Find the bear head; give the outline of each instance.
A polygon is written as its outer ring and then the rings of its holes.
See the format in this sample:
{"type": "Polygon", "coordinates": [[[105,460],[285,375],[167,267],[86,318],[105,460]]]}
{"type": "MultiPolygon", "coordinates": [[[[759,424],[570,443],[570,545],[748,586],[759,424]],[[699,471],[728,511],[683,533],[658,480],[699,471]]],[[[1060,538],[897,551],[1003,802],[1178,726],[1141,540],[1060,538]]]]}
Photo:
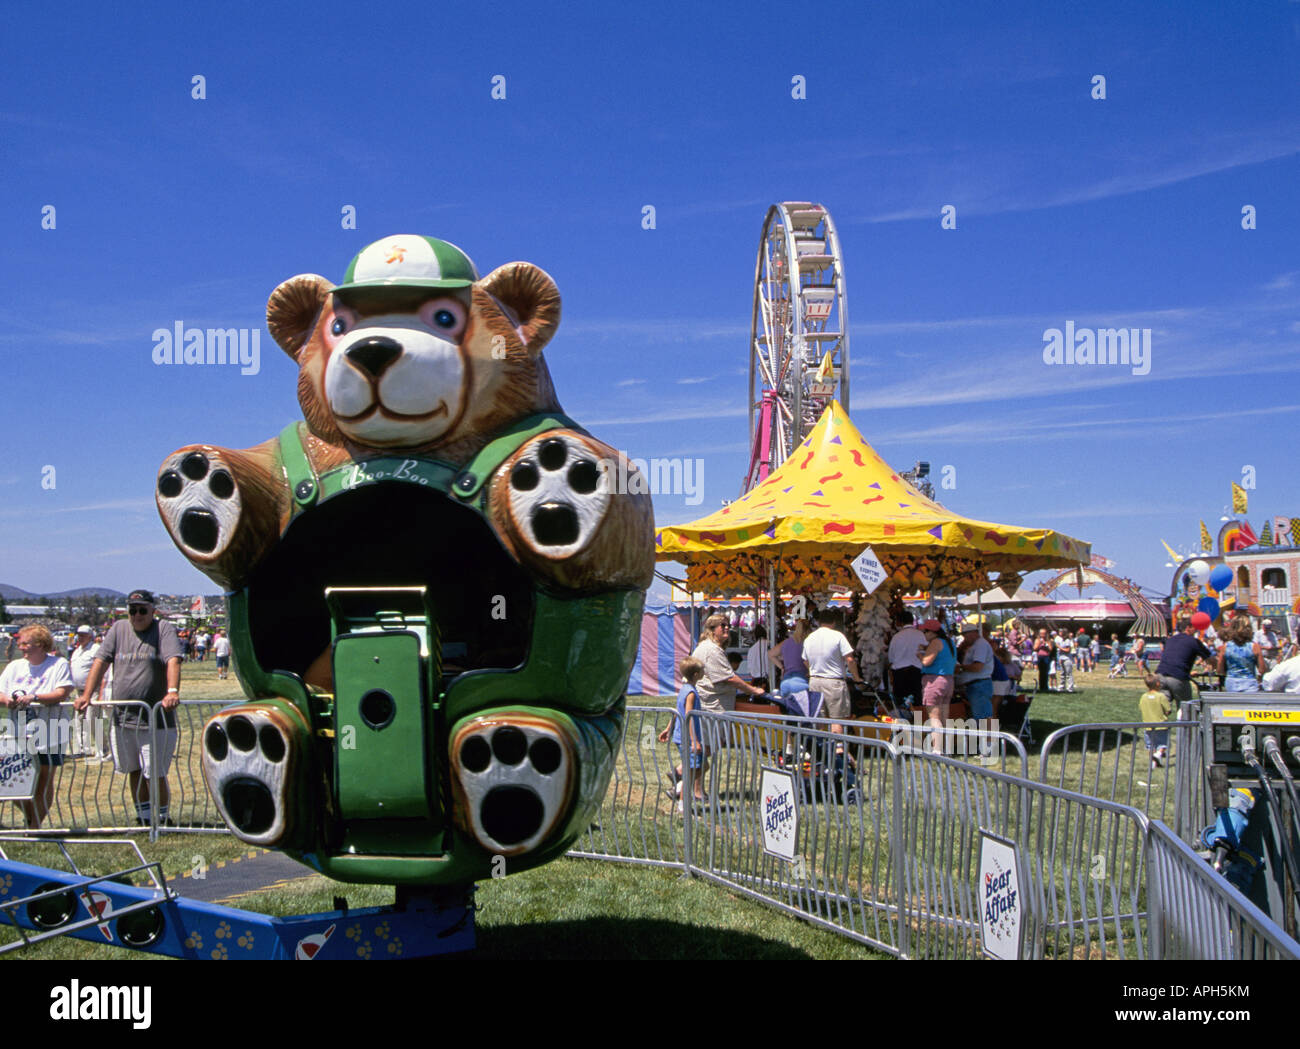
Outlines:
{"type": "Polygon", "coordinates": [[[299,364],[298,397],[309,428],[321,440],[344,447],[355,457],[396,452],[428,453],[455,463],[467,460],[501,428],[524,416],[560,408],[541,352],[560,322],[560,296],[552,279],[538,267],[523,262],[507,263],[480,280],[471,260],[454,245],[430,237],[399,235],[375,242],[357,255],[338,287],[316,275],[299,275],[281,283],[267,304],[267,327],[279,345],[299,364]]]}

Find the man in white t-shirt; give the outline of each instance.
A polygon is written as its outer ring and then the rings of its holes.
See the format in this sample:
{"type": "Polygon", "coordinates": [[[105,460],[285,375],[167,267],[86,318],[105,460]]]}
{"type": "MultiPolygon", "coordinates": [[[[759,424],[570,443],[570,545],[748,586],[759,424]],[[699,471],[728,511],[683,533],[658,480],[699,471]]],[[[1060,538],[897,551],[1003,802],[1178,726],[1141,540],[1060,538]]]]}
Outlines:
{"type": "Polygon", "coordinates": [[[972,717],[978,721],[986,721],[992,718],[993,711],[992,700],[993,691],[992,680],[994,654],[991,644],[984,638],[979,624],[968,622],[962,625],[962,643],[958,650],[958,662],[956,666],[955,682],[964,686],[967,701],[972,717]]]}
{"type": "Polygon", "coordinates": [[[1261,686],[1263,691],[1270,692],[1300,693],[1300,655],[1278,663],[1271,669],[1264,674],[1261,686]]]}
{"type": "Polygon", "coordinates": [[[1066,631],[1061,633],[1057,643],[1057,651],[1059,670],[1058,687],[1061,692],[1075,692],[1073,675],[1075,644],[1070,634],[1066,631]]]}
{"type": "Polygon", "coordinates": [[[900,627],[891,640],[888,651],[892,693],[895,701],[900,707],[915,706],[919,708],[922,702],[922,666],[917,652],[928,644],[925,634],[915,627],[913,613],[904,610],[900,618],[900,627]]]}
{"type": "Polygon", "coordinates": [[[1254,632],[1253,642],[1260,645],[1266,670],[1271,668],[1276,664],[1279,653],[1279,639],[1273,628],[1273,623],[1271,619],[1264,619],[1260,628],[1254,632]]]}
{"type": "MultiPolygon", "coordinates": [[[[839,610],[825,610],[819,616],[819,627],[804,640],[803,657],[809,668],[809,690],[821,693],[828,717],[843,720],[850,719],[852,711],[845,676],[849,672],[858,684],[864,683],[859,671],[856,657],[845,635],[838,629],[842,620],[839,610]]],[[[831,732],[843,733],[842,725],[832,725],[831,732]]]]}
{"type": "MultiPolygon", "coordinates": [[[[87,624],[77,628],[75,636],[75,645],[69,657],[70,670],[75,688],[79,694],[85,687],[93,661],[99,650],[99,645],[95,643],[93,631],[87,624]]],[[[72,748],[74,755],[81,756],[98,752],[94,742],[96,722],[101,720],[102,708],[92,707],[74,714],[72,728],[72,748]]]]}
{"type": "Polygon", "coordinates": [[[223,631],[217,630],[211,648],[216,662],[217,676],[218,680],[225,680],[228,676],[231,647],[231,643],[223,631]]]}

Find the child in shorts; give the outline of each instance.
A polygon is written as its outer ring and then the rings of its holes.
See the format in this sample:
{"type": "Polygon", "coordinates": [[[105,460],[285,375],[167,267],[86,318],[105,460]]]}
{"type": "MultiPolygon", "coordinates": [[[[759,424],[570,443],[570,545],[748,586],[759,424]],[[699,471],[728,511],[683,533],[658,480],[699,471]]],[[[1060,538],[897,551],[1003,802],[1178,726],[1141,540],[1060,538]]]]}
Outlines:
{"type": "MultiPolygon", "coordinates": [[[[658,738],[660,742],[668,742],[669,738],[678,746],[682,764],[676,769],[676,776],[680,777],[682,766],[688,766],[692,771],[694,800],[704,801],[703,781],[704,777],[704,749],[699,733],[698,718],[692,715],[699,705],[695,685],[704,674],[703,662],[693,657],[685,657],[678,668],[684,683],[679,691],[676,708],[669,726],[660,733],[658,738]],[[687,726],[686,741],[683,740],[683,722],[687,726]]],[[[680,800],[678,804],[679,812],[684,808],[683,804],[680,800]]]]}
{"type": "MultiPolygon", "coordinates": [[[[1140,697],[1139,704],[1141,717],[1144,722],[1168,721],[1172,709],[1169,695],[1162,690],[1159,678],[1155,674],[1148,673],[1143,676],[1147,691],[1140,697]]],[[[1162,767],[1167,755],[1167,742],[1169,729],[1148,729],[1143,732],[1152,767],[1162,767]]]]}

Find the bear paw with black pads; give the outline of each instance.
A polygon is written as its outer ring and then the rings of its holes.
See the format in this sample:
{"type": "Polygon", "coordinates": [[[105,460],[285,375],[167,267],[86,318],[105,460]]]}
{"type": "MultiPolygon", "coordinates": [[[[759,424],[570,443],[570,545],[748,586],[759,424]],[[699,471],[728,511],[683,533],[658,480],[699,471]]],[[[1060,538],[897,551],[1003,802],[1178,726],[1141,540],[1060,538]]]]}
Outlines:
{"type": "Polygon", "coordinates": [[[568,432],[549,432],[535,438],[521,449],[509,466],[507,485],[510,515],[516,527],[533,552],[551,559],[567,559],[584,548],[596,533],[608,510],[612,486],[610,465],[597,450],[579,435],[568,432]]]}
{"type": "Polygon", "coordinates": [[[525,712],[505,711],[478,717],[455,733],[451,747],[452,768],[459,822],[486,851],[501,855],[519,855],[541,846],[555,831],[571,803],[578,770],[572,737],[557,721],[525,712]]]}
{"type": "Polygon", "coordinates": [[[156,488],[157,503],[165,525],[175,541],[189,557],[200,559],[216,558],[229,545],[240,516],[242,505],[239,489],[233,474],[216,450],[211,448],[189,448],[176,452],[165,461],[160,471],[156,488]]]}
{"type": "Polygon", "coordinates": [[[248,705],[220,712],[209,721],[203,733],[203,774],[222,816],[243,841],[264,846],[279,845],[292,831],[288,790],[294,771],[296,757],[293,728],[279,712],[248,705]]]}

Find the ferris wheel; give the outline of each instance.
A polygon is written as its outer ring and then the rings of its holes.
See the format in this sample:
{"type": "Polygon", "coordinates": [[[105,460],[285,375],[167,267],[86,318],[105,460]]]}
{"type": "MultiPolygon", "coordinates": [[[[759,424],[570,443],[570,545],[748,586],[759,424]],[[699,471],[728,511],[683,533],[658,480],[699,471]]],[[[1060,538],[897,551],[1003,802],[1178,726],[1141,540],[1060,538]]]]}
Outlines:
{"type": "Polygon", "coordinates": [[[760,483],[785,460],[811,430],[832,398],[849,410],[849,338],[843,261],[837,232],[825,206],[808,202],[786,202],[770,206],[765,219],[756,262],[749,362],[749,425],[751,456],[741,494],[760,483]]]}

